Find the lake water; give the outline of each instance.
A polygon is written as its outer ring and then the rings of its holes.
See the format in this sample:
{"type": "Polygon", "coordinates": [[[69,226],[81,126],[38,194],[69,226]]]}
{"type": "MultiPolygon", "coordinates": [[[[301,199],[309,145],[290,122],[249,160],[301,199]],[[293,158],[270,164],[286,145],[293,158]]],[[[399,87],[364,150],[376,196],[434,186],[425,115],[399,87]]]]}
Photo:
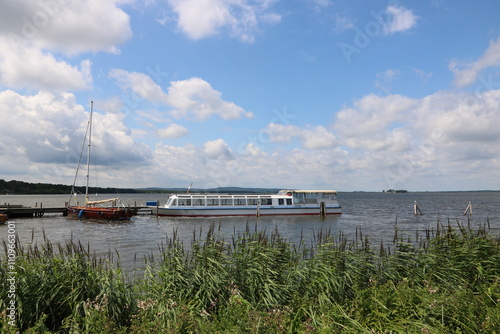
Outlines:
{"type": "MultiPolygon", "coordinates": [[[[120,256],[120,263],[127,268],[142,267],[144,257],[158,254],[160,245],[165,244],[175,231],[180,241],[187,245],[191,243],[194,235],[204,237],[211,224],[215,224],[219,233],[229,238],[236,233],[242,233],[248,226],[252,230],[278,231],[292,241],[298,241],[301,237],[304,242],[312,242],[320,231],[327,232],[335,236],[341,233],[354,240],[357,228],[377,246],[382,239],[386,243],[392,242],[396,226],[400,234],[407,234],[414,237],[417,231],[423,231],[428,228],[435,229],[438,222],[455,226],[459,223],[472,226],[487,225],[497,234],[500,230],[500,192],[429,192],[392,194],[380,193],[339,193],[337,197],[342,207],[342,215],[329,216],[322,220],[319,216],[284,216],[262,217],[186,218],[172,218],[143,215],[134,216],[129,222],[99,222],[74,220],[60,215],[46,216],[42,218],[32,218],[14,219],[16,226],[16,232],[22,244],[43,243],[43,234],[54,243],[64,243],[72,237],[74,241],[79,241],[100,256],[112,256],[116,261],[116,251],[120,256]],[[412,214],[415,200],[423,213],[420,217],[412,214]],[[470,201],[474,214],[469,218],[463,215],[470,201]]],[[[6,203],[33,206],[43,203],[44,207],[61,207],[69,200],[69,195],[0,195],[0,204],[6,203]]],[[[124,204],[143,205],[148,200],[158,200],[162,203],[166,202],[167,194],[120,194],[124,204]]],[[[0,225],[0,239],[7,239],[7,225],[0,225]]],[[[104,194],[100,198],[108,198],[104,194]]]]}

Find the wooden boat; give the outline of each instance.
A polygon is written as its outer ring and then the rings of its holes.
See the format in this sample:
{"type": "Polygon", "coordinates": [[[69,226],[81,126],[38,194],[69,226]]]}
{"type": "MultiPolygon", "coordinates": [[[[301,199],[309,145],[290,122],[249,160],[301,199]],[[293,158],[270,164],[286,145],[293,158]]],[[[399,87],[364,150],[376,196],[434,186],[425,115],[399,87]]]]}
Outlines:
{"type": "Polygon", "coordinates": [[[202,217],[219,216],[254,216],[277,215],[318,215],[341,214],[341,207],[336,198],[337,191],[332,190],[282,190],[275,194],[174,194],[169,197],[165,205],[161,206],[156,206],[149,202],[149,206],[153,212],[160,216],[202,217]]]}
{"type": "Polygon", "coordinates": [[[135,209],[124,207],[117,207],[115,203],[112,207],[93,206],[93,204],[90,204],[96,201],[88,201],[86,206],[68,206],[68,216],[74,218],[82,219],[111,220],[127,220],[137,213],[135,209]]]}
{"type": "MultiPolygon", "coordinates": [[[[91,101],[91,108],[87,131],[84,140],[84,147],[87,141],[87,169],[86,182],[85,205],[71,205],[72,198],[71,197],[67,209],[68,216],[71,217],[81,219],[117,220],[128,220],[138,212],[134,209],[128,208],[123,206],[119,207],[117,205],[119,198],[113,198],[101,200],[89,200],[89,183],[90,167],[91,145],[92,125],[93,105],[93,101],[91,101]],[[109,207],[101,206],[107,203],[111,203],[109,207]],[[88,142],[87,139],[87,133],[88,135],[88,142]]],[[[76,179],[75,175],[75,181],[72,188],[72,194],[76,195],[75,187],[76,179]]],[[[79,163],[76,174],[77,176],[80,163],[79,163]]]]}

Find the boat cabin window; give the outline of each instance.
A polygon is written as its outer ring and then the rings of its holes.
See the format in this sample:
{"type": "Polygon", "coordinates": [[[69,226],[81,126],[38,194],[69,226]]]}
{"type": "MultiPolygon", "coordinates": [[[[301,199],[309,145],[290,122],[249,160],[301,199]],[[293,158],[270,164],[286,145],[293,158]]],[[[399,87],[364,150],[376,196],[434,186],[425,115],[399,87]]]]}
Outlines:
{"type": "Polygon", "coordinates": [[[247,200],[247,204],[250,205],[257,205],[259,201],[259,199],[257,198],[248,198],[247,200]]]}
{"type": "Polygon", "coordinates": [[[179,198],[178,201],[178,206],[191,206],[191,199],[181,198],[179,198]]]}
{"type": "Polygon", "coordinates": [[[246,205],[246,199],[244,198],[235,198],[234,200],[234,204],[235,206],[238,205],[246,205]]]}
{"type": "Polygon", "coordinates": [[[219,199],[217,198],[207,198],[207,205],[210,206],[218,206],[219,204],[219,199]]]}
{"type": "Polygon", "coordinates": [[[176,198],[169,198],[169,199],[166,205],[169,206],[173,206],[171,205],[175,206],[175,204],[176,198]]]}
{"type": "Polygon", "coordinates": [[[261,205],[272,205],[272,199],[270,198],[262,198],[261,201],[261,205]]]}
{"type": "Polygon", "coordinates": [[[323,193],[322,196],[323,199],[334,200],[336,199],[336,195],[332,193],[323,193]]]}
{"type": "Polygon", "coordinates": [[[205,206],[205,202],[204,198],[193,198],[192,200],[193,206],[205,206]]]}
{"type": "Polygon", "coordinates": [[[305,204],[305,198],[304,193],[294,193],[293,195],[295,205],[296,204],[305,204]]]}
{"type": "MultiPolygon", "coordinates": [[[[285,199],[280,199],[282,198],[278,199],[278,205],[285,205],[285,199]]],[[[286,198],[286,205],[292,205],[292,199],[290,198],[286,198]]]]}
{"type": "Polygon", "coordinates": [[[231,198],[221,198],[220,201],[220,205],[231,206],[233,205],[233,199],[231,198]]]}

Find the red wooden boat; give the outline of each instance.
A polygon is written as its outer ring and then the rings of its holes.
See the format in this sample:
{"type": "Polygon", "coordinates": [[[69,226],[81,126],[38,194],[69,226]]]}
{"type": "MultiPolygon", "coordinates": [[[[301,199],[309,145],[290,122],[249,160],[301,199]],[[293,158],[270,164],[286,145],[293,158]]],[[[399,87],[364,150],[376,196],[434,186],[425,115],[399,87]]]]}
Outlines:
{"type": "Polygon", "coordinates": [[[84,219],[93,219],[100,220],[98,219],[109,220],[128,220],[138,212],[134,209],[128,208],[106,207],[91,207],[69,206],[68,209],[68,216],[73,218],[84,219]]]}

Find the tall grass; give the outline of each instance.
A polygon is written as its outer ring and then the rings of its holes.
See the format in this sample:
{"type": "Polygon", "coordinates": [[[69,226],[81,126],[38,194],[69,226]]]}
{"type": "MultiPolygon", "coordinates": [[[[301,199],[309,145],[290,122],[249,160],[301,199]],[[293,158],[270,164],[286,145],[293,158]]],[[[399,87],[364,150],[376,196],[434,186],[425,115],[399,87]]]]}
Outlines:
{"type": "MultiPolygon", "coordinates": [[[[47,239],[43,245],[24,249],[18,257],[18,328],[11,328],[2,316],[2,333],[20,331],[147,333],[153,332],[172,333],[398,333],[494,333],[500,331],[500,237],[484,226],[476,230],[464,226],[438,223],[435,229],[425,230],[406,240],[396,230],[393,244],[370,245],[370,240],[358,230],[352,241],[343,235],[333,236],[327,231],[317,231],[311,244],[304,242],[292,243],[275,230],[270,232],[247,229],[232,236],[221,236],[213,224],[203,236],[194,235],[191,245],[185,246],[175,234],[160,247],[160,257],[147,259],[143,277],[128,282],[119,265],[93,256],[87,248],[71,240],[64,245],[53,246],[47,239]]],[[[1,262],[0,278],[5,280],[7,263],[1,262]]],[[[6,309],[7,297],[2,291],[0,309],[6,309]]]]}

